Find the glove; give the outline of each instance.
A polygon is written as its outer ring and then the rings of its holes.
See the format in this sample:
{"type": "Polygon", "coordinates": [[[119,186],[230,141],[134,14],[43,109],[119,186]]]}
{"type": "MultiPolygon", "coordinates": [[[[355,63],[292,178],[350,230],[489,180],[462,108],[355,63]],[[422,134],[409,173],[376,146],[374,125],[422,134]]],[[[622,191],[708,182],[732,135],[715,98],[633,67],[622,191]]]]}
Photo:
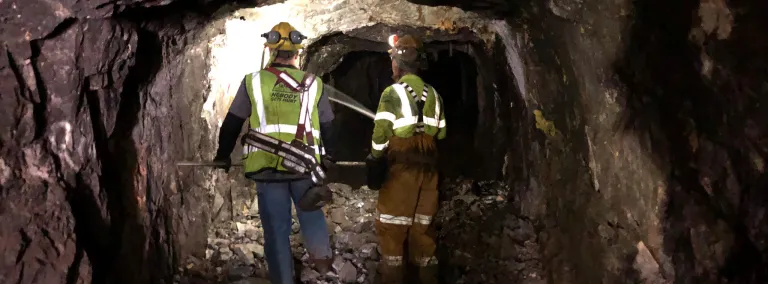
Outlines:
{"type": "Polygon", "coordinates": [[[311,186],[299,200],[296,206],[302,211],[310,212],[318,210],[330,202],[333,198],[331,189],[326,185],[316,185],[311,186]]]}
{"type": "Polygon", "coordinates": [[[372,190],[379,190],[383,184],[386,179],[387,175],[387,161],[385,157],[375,158],[370,154],[366,157],[367,179],[367,183],[368,187],[372,190]]]}
{"type": "Polygon", "coordinates": [[[224,163],[221,165],[217,165],[213,167],[217,169],[222,169],[226,172],[224,173],[228,173],[231,167],[231,159],[228,157],[224,157],[216,156],[218,157],[214,158],[214,162],[220,163],[224,163]]]}
{"type": "Polygon", "coordinates": [[[328,155],[326,155],[321,158],[321,167],[322,167],[324,171],[328,171],[329,168],[334,168],[335,166],[335,160],[332,156],[328,155]]]}

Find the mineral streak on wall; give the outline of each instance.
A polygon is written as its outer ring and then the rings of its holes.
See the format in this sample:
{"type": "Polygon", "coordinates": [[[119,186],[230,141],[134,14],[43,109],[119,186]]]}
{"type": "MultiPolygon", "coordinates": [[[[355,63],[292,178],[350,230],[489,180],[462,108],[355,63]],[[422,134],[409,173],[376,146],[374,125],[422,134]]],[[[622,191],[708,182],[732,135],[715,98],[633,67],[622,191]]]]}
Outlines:
{"type": "MultiPolygon", "coordinates": [[[[455,31],[462,27],[468,28],[486,41],[490,41],[494,35],[487,27],[487,20],[472,12],[467,12],[451,7],[430,7],[417,5],[401,0],[376,1],[372,0],[324,0],[318,1],[290,0],[283,3],[256,8],[250,8],[238,10],[226,19],[225,32],[212,38],[209,44],[211,50],[210,69],[208,76],[210,83],[210,92],[201,114],[207,120],[214,136],[225,115],[242,78],[245,74],[259,70],[265,39],[259,35],[269,31],[276,23],[287,21],[309,38],[305,43],[305,47],[324,36],[339,32],[347,32],[358,28],[380,24],[392,26],[406,26],[455,31]]],[[[268,60],[269,54],[264,54],[264,61],[268,60]]]]}

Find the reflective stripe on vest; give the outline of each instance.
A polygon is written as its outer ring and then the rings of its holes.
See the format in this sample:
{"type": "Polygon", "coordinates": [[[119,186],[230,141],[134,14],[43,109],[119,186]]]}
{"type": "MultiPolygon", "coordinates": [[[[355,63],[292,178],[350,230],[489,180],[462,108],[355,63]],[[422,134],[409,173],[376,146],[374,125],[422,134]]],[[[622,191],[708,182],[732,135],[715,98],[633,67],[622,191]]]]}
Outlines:
{"type": "MultiPolygon", "coordinates": [[[[256,102],[256,107],[258,116],[260,123],[260,128],[266,128],[266,120],[264,107],[263,96],[261,95],[254,95],[254,99],[256,102]]],[[[253,76],[252,83],[254,91],[258,91],[258,94],[261,94],[261,88],[262,90],[261,81],[261,76],[260,72],[256,72],[253,76]]]]}
{"type": "MultiPolygon", "coordinates": [[[[289,144],[295,137],[301,116],[310,116],[304,119],[304,128],[312,133],[314,158],[318,162],[325,151],[320,145],[321,135],[319,128],[319,119],[316,107],[322,82],[318,77],[309,87],[307,96],[298,105],[290,106],[291,102],[282,99],[287,98],[295,99],[295,96],[285,97],[275,96],[276,88],[280,88],[282,93],[289,92],[303,97],[302,93],[289,90],[294,84],[299,85],[293,77],[304,76],[300,70],[290,69],[283,71],[282,75],[261,71],[249,74],[247,84],[248,91],[252,104],[253,111],[249,123],[252,130],[269,136],[289,144]],[[273,88],[272,83],[276,83],[273,88]]],[[[287,170],[280,164],[284,158],[269,152],[261,150],[253,146],[243,145],[244,164],[246,172],[257,172],[265,168],[274,168],[278,170],[287,170]]],[[[306,140],[310,138],[305,135],[306,140]]]]}
{"type": "MultiPolygon", "coordinates": [[[[441,115],[439,95],[436,90],[437,89],[432,88],[432,91],[435,97],[435,116],[434,118],[425,116],[423,119],[425,124],[436,127],[439,129],[440,128],[444,128],[446,123],[444,119],[440,121],[440,115],[441,115]]],[[[426,94],[425,92],[425,96],[426,98],[426,94]]]]}
{"type": "Polygon", "coordinates": [[[389,141],[388,141],[383,144],[378,144],[374,142],[372,142],[372,148],[376,150],[381,151],[388,147],[389,141]]]}
{"type": "MultiPolygon", "coordinates": [[[[400,98],[401,106],[401,111],[403,118],[398,119],[394,119],[394,114],[384,112],[380,112],[382,115],[377,114],[376,119],[386,119],[393,122],[393,129],[396,129],[413,125],[418,122],[418,113],[414,114],[411,109],[411,104],[405,87],[399,83],[392,85],[392,86],[400,98]]],[[[435,117],[430,117],[424,116],[423,118],[424,124],[439,128],[444,127],[445,123],[445,120],[440,120],[440,106],[438,94],[434,88],[430,87],[433,91],[435,104],[435,117]]],[[[427,93],[423,93],[424,100],[426,101],[427,93]]]]}
{"type": "Polygon", "coordinates": [[[412,125],[416,123],[418,118],[414,116],[411,110],[411,104],[406,93],[404,86],[396,83],[397,84],[391,85],[398,95],[401,103],[400,106],[401,112],[403,117],[399,119],[393,120],[393,129],[396,129],[412,125]]]}
{"type": "Polygon", "coordinates": [[[317,161],[315,156],[307,153],[300,149],[295,147],[290,143],[279,140],[265,134],[254,131],[249,131],[243,138],[243,143],[260,149],[283,158],[285,163],[294,170],[303,173],[311,172],[312,180],[316,183],[322,181],[326,176],[322,168],[317,161]]]}
{"type": "MultiPolygon", "coordinates": [[[[295,134],[297,131],[297,125],[279,124],[274,124],[268,125],[264,113],[264,103],[263,94],[260,96],[253,96],[257,104],[257,110],[260,122],[260,128],[251,128],[252,130],[266,134],[275,133],[290,133],[295,134]]],[[[317,81],[312,83],[309,89],[310,96],[308,101],[302,103],[300,113],[300,119],[305,121],[305,129],[311,129],[314,138],[320,137],[320,131],[312,127],[311,122],[312,122],[311,118],[304,120],[304,116],[308,114],[311,115],[314,111],[315,106],[314,102],[317,97],[317,81]]],[[[261,78],[260,72],[254,73],[253,82],[253,90],[261,90],[261,78]]],[[[284,73],[281,73],[281,78],[293,86],[298,86],[298,83],[289,76],[284,73]]],[[[324,153],[324,148],[315,146],[316,154],[324,153]]]]}

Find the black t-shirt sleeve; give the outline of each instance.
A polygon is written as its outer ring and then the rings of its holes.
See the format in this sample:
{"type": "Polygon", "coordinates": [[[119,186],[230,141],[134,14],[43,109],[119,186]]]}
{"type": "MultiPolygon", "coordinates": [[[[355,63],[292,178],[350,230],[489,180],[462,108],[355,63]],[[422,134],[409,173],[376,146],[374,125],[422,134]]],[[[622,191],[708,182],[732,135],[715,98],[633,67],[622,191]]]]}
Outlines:
{"type": "Polygon", "coordinates": [[[237,117],[244,119],[248,119],[251,114],[252,108],[251,101],[248,94],[246,87],[246,82],[244,77],[238,89],[234,99],[229,109],[229,113],[237,117]]]}
{"type": "Polygon", "coordinates": [[[318,114],[320,123],[324,123],[331,122],[335,117],[332,110],[326,89],[324,87],[321,93],[321,96],[318,102],[318,114]]]}

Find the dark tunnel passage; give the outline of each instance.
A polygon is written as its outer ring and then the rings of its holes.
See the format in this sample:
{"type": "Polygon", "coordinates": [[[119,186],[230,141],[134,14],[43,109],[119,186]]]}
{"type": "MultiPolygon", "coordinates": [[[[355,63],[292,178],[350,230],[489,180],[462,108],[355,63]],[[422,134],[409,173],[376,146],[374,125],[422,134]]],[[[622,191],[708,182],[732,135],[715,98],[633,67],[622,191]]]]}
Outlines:
{"type": "MultiPolygon", "coordinates": [[[[442,50],[431,53],[428,68],[419,75],[427,82],[434,87],[443,98],[447,124],[447,137],[439,142],[438,146],[441,154],[441,173],[446,177],[453,177],[471,174],[474,154],[474,139],[478,121],[477,70],[473,58],[466,53],[456,50],[442,50]]],[[[357,100],[368,108],[375,112],[382,92],[393,83],[390,58],[385,52],[356,51],[346,54],[338,67],[323,77],[324,81],[357,100]]],[[[373,121],[366,117],[344,106],[333,104],[336,117],[334,124],[338,131],[340,145],[337,160],[348,160],[363,161],[370,151],[370,140],[373,128],[373,121]]]]}
{"type": "MultiPolygon", "coordinates": [[[[367,51],[355,51],[345,55],[341,64],[335,69],[324,76],[323,80],[340,91],[352,97],[369,109],[375,112],[382,91],[393,82],[389,58],[386,53],[367,51]]],[[[335,114],[334,127],[339,130],[339,147],[338,160],[364,160],[370,150],[370,143],[373,127],[373,121],[369,118],[362,115],[346,107],[334,103],[332,106],[335,114]]]]}

